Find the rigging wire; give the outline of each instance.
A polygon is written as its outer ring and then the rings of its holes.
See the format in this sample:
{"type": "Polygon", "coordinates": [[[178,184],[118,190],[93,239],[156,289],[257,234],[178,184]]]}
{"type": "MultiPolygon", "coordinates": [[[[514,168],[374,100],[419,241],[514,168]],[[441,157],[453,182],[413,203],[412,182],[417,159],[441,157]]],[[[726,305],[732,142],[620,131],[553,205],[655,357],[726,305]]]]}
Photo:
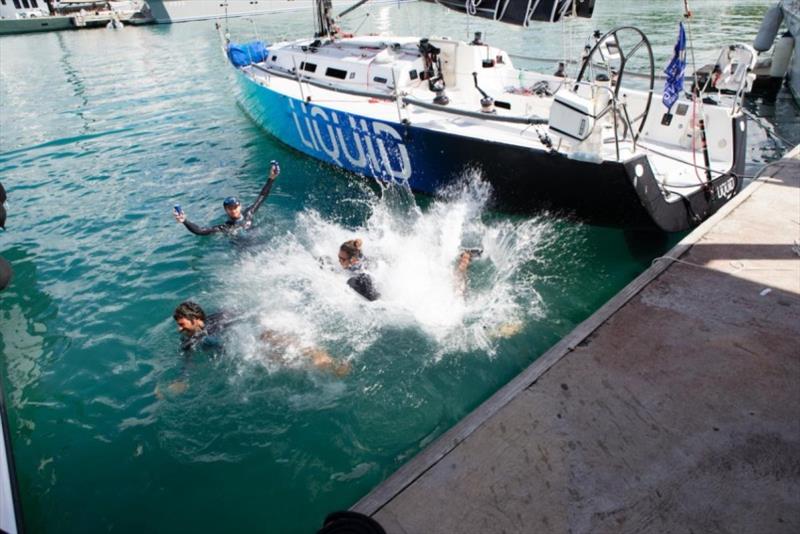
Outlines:
{"type": "MultiPolygon", "coordinates": [[[[697,178],[702,183],[703,181],[698,172],[698,167],[696,164],[696,147],[697,129],[696,112],[699,112],[700,120],[704,121],[704,111],[702,95],[698,94],[700,90],[695,81],[693,82],[692,97],[692,154],[694,171],[697,178]]],[[[687,33],[691,58],[693,76],[695,76],[697,71],[696,60],[694,50],[691,23],[692,13],[689,7],[688,0],[684,0],[684,17],[686,21],[687,33]]],[[[706,168],[707,173],[712,169],[706,168]]]]}

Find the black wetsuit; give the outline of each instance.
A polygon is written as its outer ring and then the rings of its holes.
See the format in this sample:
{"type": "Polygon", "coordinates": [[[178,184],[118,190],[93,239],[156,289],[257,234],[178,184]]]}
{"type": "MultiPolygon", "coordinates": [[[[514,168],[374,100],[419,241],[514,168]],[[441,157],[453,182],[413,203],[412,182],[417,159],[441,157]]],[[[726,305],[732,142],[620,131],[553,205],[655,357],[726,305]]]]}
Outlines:
{"type": "Polygon", "coordinates": [[[222,335],[225,329],[237,319],[227,312],[222,311],[217,313],[211,314],[206,317],[204,328],[199,332],[184,338],[181,344],[181,349],[185,351],[218,349],[222,347],[222,335]]]}
{"type": "Polygon", "coordinates": [[[275,179],[268,179],[254,203],[242,211],[242,216],[238,219],[229,218],[228,220],[221,224],[210,227],[201,227],[191,222],[187,218],[183,223],[189,231],[197,235],[208,235],[218,233],[224,233],[229,234],[234,233],[239,230],[249,230],[252,226],[253,216],[269,194],[275,179]]]}
{"type": "Polygon", "coordinates": [[[372,277],[366,271],[366,266],[364,261],[360,261],[354,265],[350,266],[346,269],[356,274],[347,280],[347,284],[354,290],[369,301],[374,301],[380,298],[380,294],[375,287],[372,277]]]}

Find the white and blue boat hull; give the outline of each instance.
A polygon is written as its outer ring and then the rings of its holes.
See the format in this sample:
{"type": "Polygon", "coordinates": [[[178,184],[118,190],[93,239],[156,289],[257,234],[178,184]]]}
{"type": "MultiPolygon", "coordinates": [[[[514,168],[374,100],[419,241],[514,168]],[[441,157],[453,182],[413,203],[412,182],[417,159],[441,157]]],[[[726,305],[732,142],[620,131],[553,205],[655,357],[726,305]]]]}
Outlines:
{"type": "MultiPolygon", "coordinates": [[[[597,223],[627,226],[655,225],[666,231],[676,231],[691,227],[717,210],[742,187],[739,177],[743,171],[745,131],[741,130],[736,140],[737,163],[733,172],[715,178],[707,194],[692,195],[677,202],[666,202],[661,194],[653,171],[645,155],[620,162],[611,161],[591,162],[572,159],[559,152],[455,134],[401,121],[397,112],[395,120],[381,119],[330,107],[307,96],[299,98],[276,90],[268,84],[258,81],[244,68],[235,71],[243,109],[266,131],[287,145],[318,160],[366,177],[388,182],[406,182],[416,192],[434,195],[447,185],[459,180],[471,169],[476,169],[492,185],[494,206],[506,211],[529,211],[543,208],[566,211],[597,223]]],[[[744,119],[734,118],[734,126],[744,119]]]]}

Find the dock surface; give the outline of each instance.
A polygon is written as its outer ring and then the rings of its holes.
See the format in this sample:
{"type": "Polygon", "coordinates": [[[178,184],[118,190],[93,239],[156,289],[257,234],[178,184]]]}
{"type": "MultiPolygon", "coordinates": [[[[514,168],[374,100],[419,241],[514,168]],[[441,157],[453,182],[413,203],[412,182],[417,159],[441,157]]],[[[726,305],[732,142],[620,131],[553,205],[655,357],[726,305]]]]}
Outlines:
{"type": "Polygon", "coordinates": [[[800,532],[800,151],[766,167],[762,175],[714,216],[688,235],[678,245],[531,366],[352,507],[379,520],[389,534],[572,532],[576,533],[673,532],[800,532]]]}

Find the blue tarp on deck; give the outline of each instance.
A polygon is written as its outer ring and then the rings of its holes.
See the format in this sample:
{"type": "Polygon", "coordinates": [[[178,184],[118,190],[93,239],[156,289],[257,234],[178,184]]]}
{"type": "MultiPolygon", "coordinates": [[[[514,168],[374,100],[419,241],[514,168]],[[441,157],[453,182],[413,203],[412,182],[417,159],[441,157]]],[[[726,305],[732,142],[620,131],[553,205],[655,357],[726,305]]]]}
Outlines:
{"type": "Polygon", "coordinates": [[[234,66],[241,67],[264,61],[267,59],[268,55],[267,45],[261,41],[254,41],[249,43],[238,44],[232,42],[228,44],[227,52],[229,59],[234,66]]]}

